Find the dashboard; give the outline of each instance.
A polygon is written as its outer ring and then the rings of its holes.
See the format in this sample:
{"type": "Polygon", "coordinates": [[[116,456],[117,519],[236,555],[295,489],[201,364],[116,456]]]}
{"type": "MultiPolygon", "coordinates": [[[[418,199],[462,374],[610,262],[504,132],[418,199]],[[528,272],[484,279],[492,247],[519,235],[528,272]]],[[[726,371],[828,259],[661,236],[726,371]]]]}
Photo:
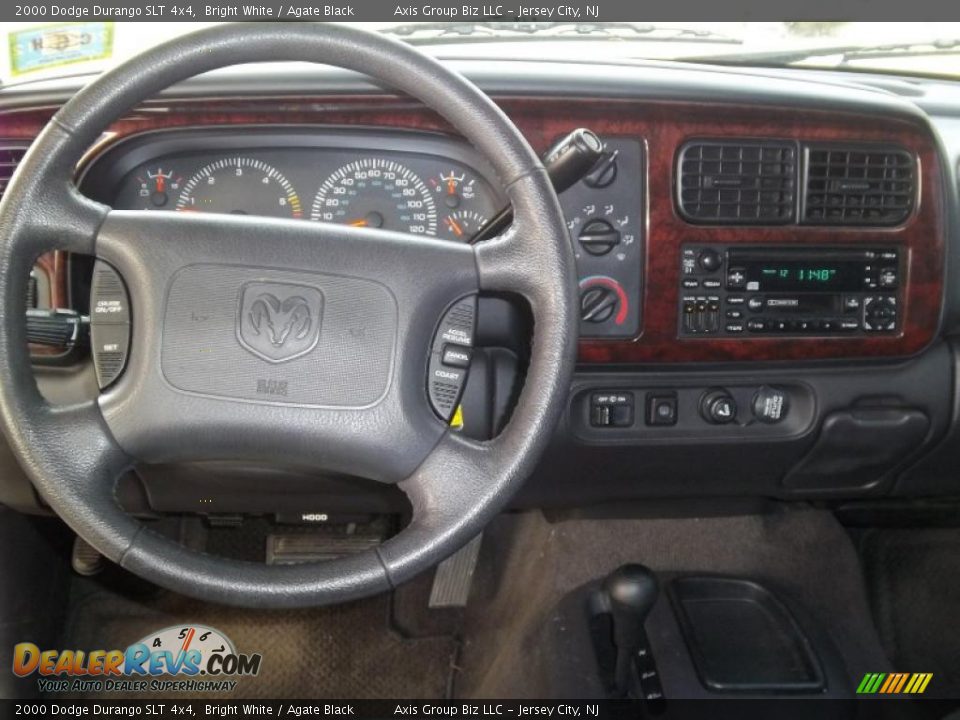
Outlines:
{"type": "MultiPolygon", "coordinates": [[[[960,124],[929,113],[914,102],[917,85],[881,89],[798,70],[771,77],[753,71],[644,67],[458,61],[453,64],[486,89],[541,154],[577,126],[593,129],[604,141],[604,157],[588,176],[559,196],[575,253],[581,293],[579,367],[554,444],[517,501],[520,506],[570,505],[651,497],[750,495],[807,498],[955,494],[960,442],[953,331],[960,326],[959,263],[953,225],[960,124]]],[[[252,74],[195,80],[129,113],[91,150],[78,175],[85,193],[113,207],[154,212],[232,212],[383,227],[437,238],[437,242],[463,242],[506,203],[502,186],[487,164],[433,111],[331,69],[303,78],[293,72],[280,84],[252,74]]],[[[178,510],[191,497],[231,487],[221,506],[243,512],[263,506],[262,477],[238,478],[235,467],[208,484],[201,476],[147,469],[152,508],[178,510]]],[[[506,413],[517,363],[496,349],[477,355],[464,398],[493,396],[467,414],[495,432],[497,413],[506,413]]],[[[1,106],[8,138],[23,143],[36,135],[56,109],[28,93],[1,106]]],[[[82,309],[90,270],[77,257],[44,259],[50,292],[82,309]]],[[[297,497],[320,492],[313,478],[302,478],[301,495],[277,493],[269,501],[296,512],[297,497]]],[[[960,116],[960,93],[938,95],[939,112],[960,116]]],[[[501,312],[489,313],[493,333],[518,330],[501,312]]]]}
{"type": "MultiPolygon", "coordinates": [[[[80,181],[85,192],[115,209],[240,214],[332,223],[388,230],[465,243],[508,203],[488,163],[461,140],[442,133],[268,126],[177,130],[137,134],[111,147],[94,161],[80,181]]],[[[605,142],[604,158],[589,176],[560,196],[570,234],[576,247],[582,300],[581,335],[590,338],[633,338],[640,330],[644,219],[643,147],[638,140],[611,138],[605,142]]]]}

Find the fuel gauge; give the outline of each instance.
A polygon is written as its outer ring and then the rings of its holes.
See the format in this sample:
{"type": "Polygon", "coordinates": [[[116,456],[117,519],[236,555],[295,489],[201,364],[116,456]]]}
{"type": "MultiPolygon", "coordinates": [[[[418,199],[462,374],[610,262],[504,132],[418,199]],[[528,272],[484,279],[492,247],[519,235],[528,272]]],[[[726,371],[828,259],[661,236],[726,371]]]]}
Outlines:
{"type": "Polygon", "coordinates": [[[173,170],[165,170],[158,166],[155,170],[147,169],[142,175],[138,175],[136,179],[139,184],[138,195],[143,203],[144,210],[153,208],[162,209],[166,207],[170,201],[171,197],[176,197],[179,193],[183,177],[178,176],[173,170]]]}
{"type": "Polygon", "coordinates": [[[443,219],[442,225],[445,237],[465,242],[485,224],[488,218],[474,210],[461,209],[446,215],[443,219]]]}

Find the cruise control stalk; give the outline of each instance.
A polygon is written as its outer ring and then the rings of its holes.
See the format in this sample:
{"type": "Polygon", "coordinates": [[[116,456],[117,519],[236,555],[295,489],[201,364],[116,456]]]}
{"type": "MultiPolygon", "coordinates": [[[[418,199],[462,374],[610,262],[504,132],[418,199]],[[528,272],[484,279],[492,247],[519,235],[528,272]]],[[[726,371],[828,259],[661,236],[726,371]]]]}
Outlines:
{"type": "Polygon", "coordinates": [[[26,324],[28,343],[59,347],[67,349],[87,342],[89,329],[89,317],[81,315],[73,310],[63,309],[27,309],[26,314],[26,324]]]}
{"type": "MultiPolygon", "coordinates": [[[[578,128],[559,141],[544,154],[542,161],[557,194],[561,193],[585,177],[604,158],[603,143],[595,133],[585,128],[578,128]]],[[[493,237],[502,232],[509,226],[513,218],[513,207],[508,204],[475,233],[468,241],[471,244],[493,237]]]]}

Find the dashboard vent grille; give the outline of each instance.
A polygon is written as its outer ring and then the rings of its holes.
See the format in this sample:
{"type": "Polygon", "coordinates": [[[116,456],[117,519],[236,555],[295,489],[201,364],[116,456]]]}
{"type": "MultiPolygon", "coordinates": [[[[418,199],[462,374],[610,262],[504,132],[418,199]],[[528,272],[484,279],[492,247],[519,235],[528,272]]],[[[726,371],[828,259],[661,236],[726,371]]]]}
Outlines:
{"type": "Polygon", "coordinates": [[[23,144],[0,140],[0,196],[1,198],[16,168],[19,164],[26,152],[27,146],[23,144]]]}
{"type": "Polygon", "coordinates": [[[806,154],[805,200],[803,206],[803,221],[812,224],[847,225],[895,225],[905,221],[913,209],[916,190],[916,164],[912,155],[905,150],[894,148],[818,146],[807,146],[806,154]]]}
{"type": "Polygon", "coordinates": [[[797,148],[793,143],[769,141],[707,141],[688,142],[681,149],[678,162],[678,204],[680,213],[687,219],[696,223],[725,224],[785,224],[795,219],[797,172],[797,148]]]}

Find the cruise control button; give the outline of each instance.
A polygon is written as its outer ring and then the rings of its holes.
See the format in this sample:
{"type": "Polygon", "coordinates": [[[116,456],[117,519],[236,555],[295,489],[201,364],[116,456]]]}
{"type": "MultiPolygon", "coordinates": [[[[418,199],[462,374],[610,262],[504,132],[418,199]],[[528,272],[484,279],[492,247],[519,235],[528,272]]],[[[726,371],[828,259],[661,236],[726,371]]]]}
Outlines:
{"type": "Polygon", "coordinates": [[[91,344],[95,371],[100,389],[104,389],[114,382],[122,372],[126,363],[129,349],[130,337],[130,326],[126,324],[101,324],[91,324],[91,344]]]}
{"type": "Polygon", "coordinates": [[[465,369],[450,368],[443,365],[441,356],[435,353],[431,357],[428,381],[428,393],[431,404],[439,416],[448,423],[452,417],[464,386],[467,373],[465,369]]]}
{"type": "Polygon", "coordinates": [[[429,400],[434,410],[440,418],[447,422],[453,417],[466,383],[475,331],[476,297],[470,296],[455,303],[442,317],[433,340],[428,370],[427,387],[429,400]]]}
{"type": "Polygon", "coordinates": [[[441,321],[434,342],[434,352],[440,352],[444,344],[449,343],[472,348],[474,331],[476,308],[476,298],[472,296],[459,301],[448,310],[441,321]]]}
{"type": "Polygon", "coordinates": [[[448,344],[444,346],[442,357],[442,363],[447,366],[460,368],[464,368],[468,367],[470,363],[471,353],[469,349],[460,346],[448,344]]]}
{"type": "Polygon", "coordinates": [[[130,322],[130,314],[129,301],[125,286],[121,278],[114,268],[99,259],[95,264],[91,287],[90,315],[92,324],[99,323],[126,324],[130,322]]]}

